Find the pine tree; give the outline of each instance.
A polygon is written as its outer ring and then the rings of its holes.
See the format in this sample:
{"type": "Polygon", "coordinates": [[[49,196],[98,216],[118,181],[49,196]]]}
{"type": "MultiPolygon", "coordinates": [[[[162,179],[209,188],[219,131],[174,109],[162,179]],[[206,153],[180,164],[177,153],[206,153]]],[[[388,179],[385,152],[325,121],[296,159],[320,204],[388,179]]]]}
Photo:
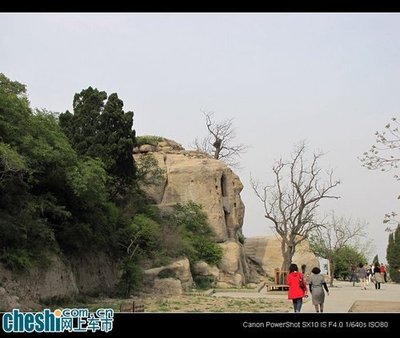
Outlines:
{"type": "Polygon", "coordinates": [[[397,226],[395,232],[390,234],[389,237],[387,249],[387,260],[389,264],[389,272],[391,279],[395,282],[400,282],[400,230],[400,226],[397,226]]]}
{"type": "Polygon", "coordinates": [[[133,112],[123,112],[123,101],[119,99],[116,93],[111,94],[107,99],[107,93],[90,87],[74,95],[73,105],[74,115],[68,111],[60,115],[59,119],[60,125],[64,132],[70,140],[73,147],[80,156],[88,156],[92,158],[99,158],[104,164],[107,172],[111,179],[108,185],[112,199],[116,199],[124,194],[134,182],[136,174],[136,168],[132,154],[133,148],[136,144],[135,133],[133,129],[133,112]]]}

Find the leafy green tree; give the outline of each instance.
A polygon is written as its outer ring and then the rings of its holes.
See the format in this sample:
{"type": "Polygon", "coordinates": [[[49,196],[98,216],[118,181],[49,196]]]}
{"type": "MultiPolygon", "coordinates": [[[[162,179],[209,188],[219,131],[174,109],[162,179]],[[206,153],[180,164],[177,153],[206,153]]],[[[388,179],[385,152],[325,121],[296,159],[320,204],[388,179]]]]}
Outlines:
{"type": "Polygon", "coordinates": [[[38,121],[41,117],[39,113],[35,116],[30,109],[25,86],[18,82],[9,80],[4,74],[0,74],[0,231],[2,235],[0,239],[0,260],[9,267],[19,269],[28,268],[34,260],[39,258],[41,253],[48,249],[55,247],[54,236],[47,219],[42,215],[48,204],[44,202],[51,200],[49,190],[41,191],[51,169],[46,172],[46,166],[43,161],[51,162],[54,154],[48,146],[46,137],[64,137],[60,132],[58,136],[50,135],[53,131],[57,132],[58,124],[52,124],[56,129],[50,130],[47,125],[37,131],[37,126],[42,127],[38,121]]]}
{"type": "Polygon", "coordinates": [[[332,212],[329,220],[325,226],[315,229],[310,235],[309,242],[310,240],[310,248],[316,256],[324,258],[329,261],[330,273],[330,285],[333,286],[334,280],[334,274],[332,274],[336,267],[336,262],[335,260],[337,257],[336,253],[342,248],[348,246],[349,244],[356,248],[357,247],[356,242],[357,240],[366,236],[365,229],[367,224],[360,221],[355,221],[341,217],[336,217],[334,213],[332,212]]]}
{"type": "Polygon", "coordinates": [[[126,257],[122,260],[121,267],[122,273],[120,281],[118,284],[118,293],[122,295],[123,297],[127,298],[131,295],[132,291],[136,291],[142,286],[143,280],[143,269],[136,261],[129,258],[130,257],[126,257]]]}
{"type": "MultiPolygon", "coordinates": [[[[110,178],[101,159],[81,156],[74,150],[53,114],[45,110],[33,112],[30,108],[25,86],[0,74],[0,234],[0,259],[11,268],[26,268],[48,250],[62,250],[68,252],[79,252],[94,249],[106,251],[116,251],[116,233],[119,228],[127,226],[128,222],[121,216],[121,212],[110,200],[107,184],[110,178]]],[[[83,106],[96,105],[78,97],[75,103],[78,111],[83,106]]],[[[88,121],[83,129],[92,127],[88,121]]],[[[98,102],[97,107],[101,106],[102,102],[98,102]]],[[[93,138],[97,137],[94,132],[93,138]]]]}
{"type": "Polygon", "coordinates": [[[153,255],[159,249],[161,244],[160,229],[160,224],[159,224],[145,215],[143,214],[137,214],[133,219],[130,225],[129,232],[130,230],[131,235],[125,238],[129,241],[126,245],[127,252],[132,258],[135,253],[142,256],[148,257],[153,255]]]}
{"type": "Polygon", "coordinates": [[[219,263],[222,257],[222,250],[220,246],[214,242],[214,235],[209,225],[207,215],[202,209],[201,205],[197,204],[190,200],[187,204],[178,204],[174,206],[173,211],[168,218],[170,224],[174,224],[175,229],[182,239],[182,254],[188,257],[189,261],[193,265],[196,261],[203,260],[208,263],[215,265],[219,263]]]}
{"type": "Polygon", "coordinates": [[[169,264],[172,258],[187,256],[192,266],[196,261],[203,260],[210,264],[218,264],[222,257],[222,249],[213,241],[214,235],[208,223],[207,215],[202,210],[201,206],[193,202],[189,202],[185,204],[177,204],[172,209],[160,211],[156,208],[149,207],[142,210],[144,213],[136,215],[128,227],[122,228],[118,231],[119,244],[125,257],[122,261],[123,278],[120,286],[124,293],[133,290],[139,285],[137,279],[141,272],[136,268],[145,262],[148,266],[151,259],[153,266],[169,264]]]}
{"type": "Polygon", "coordinates": [[[154,259],[162,246],[161,237],[160,224],[159,224],[145,214],[137,214],[132,220],[128,227],[125,227],[118,230],[117,235],[119,245],[122,251],[122,257],[120,265],[122,273],[121,279],[118,287],[120,293],[127,297],[131,294],[132,291],[136,290],[142,285],[143,271],[139,264],[146,259],[154,259]]]}
{"type": "Polygon", "coordinates": [[[13,147],[21,144],[24,135],[26,134],[29,127],[29,117],[31,116],[31,112],[26,92],[26,86],[16,81],[12,81],[5,76],[4,74],[0,73],[0,141],[8,144],[13,147]]]}
{"type": "Polygon", "coordinates": [[[15,149],[11,148],[11,146],[0,141],[0,186],[5,183],[5,181],[18,177],[22,177],[27,171],[27,166],[24,157],[19,154],[15,149]]]}
{"type": "Polygon", "coordinates": [[[398,226],[394,232],[389,234],[389,239],[387,249],[387,259],[389,266],[389,273],[390,277],[394,282],[399,283],[400,281],[400,226],[398,226]]]}
{"type": "Polygon", "coordinates": [[[351,266],[355,266],[362,262],[363,264],[367,262],[365,255],[356,248],[349,245],[347,245],[335,251],[334,255],[334,259],[336,263],[335,268],[333,272],[335,278],[347,279],[350,275],[351,270],[351,266]]]}
{"type": "Polygon", "coordinates": [[[98,159],[93,159],[89,157],[80,160],[67,174],[67,183],[72,189],[76,197],[89,203],[103,202],[107,201],[107,194],[106,185],[108,176],[104,168],[103,162],[98,159]]]}

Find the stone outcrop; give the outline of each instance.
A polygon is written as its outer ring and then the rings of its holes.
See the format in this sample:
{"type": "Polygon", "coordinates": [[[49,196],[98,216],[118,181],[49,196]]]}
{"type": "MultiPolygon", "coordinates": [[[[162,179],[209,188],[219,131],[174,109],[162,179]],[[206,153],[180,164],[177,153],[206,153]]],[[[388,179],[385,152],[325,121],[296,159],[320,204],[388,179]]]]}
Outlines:
{"type": "Polygon", "coordinates": [[[248,264],[244,265],[245,259],[243,248],[243,246],[236,242],[232,241],[227,241],[229,242],[221,243],[223,250],[223,257],[220,263],[219,267],[222,271],[227,272],[220,276],[219,281],[223,282],[227,282],[239,287],[246,283],[245,274],[248,270],[247,265],[248,264]]]}
{"type": "MultiPolygon", "coordinates": [[[[260,265],[267,275],[272,277],[274,274],[275,268],[281,268],[283,261],[281,250],[281,244],[279,240],[276,236],[266,236],[264,237],[255,237],[247,238],[244,245],[246,254],[252,261],[260,265]]],[[[306,266],[306,275],[310,273],[312,268],[319,265],[319,262],[316,256],[310,250],[308,241],[306,239],[296,247],[296,251],[292,261],[298,265],[299,269],[304,263],[306,266]]]]}
{"type": "Polygon", "coordinates": [[[0,264],[1,285],[3,289],[0,290],[0,298],[4,299],[0,303],[0,310],[10,310],[12,307],[27,310],[38,309],[39,303],[54,299],[66,299],[75,297],[79,293],[94,294],[105,293],[111,291],[120,278],[115,264],[105,255],[100,253],[96,255],[67,259],[55,254],[49,254],[44,264],[34,267],[28,272],[13,272],[6,268],[0,264]]]}
{"type": "Polygon", "coordinates": [[[223,247],[224,257],[219,267],[219,281],[238,286],[245,284],[248,272],[243,246],[238,242],[238,234],[242,229],[245,208],[240,196],[243,186],[239,178],[224,162],[215,159],[203,153],[192,151],[186,151],[182,146],[171,140],[164,139],[156,145],[142,145],[134,150],[135,162],[140,163],[142,157],[151,154],[157,161],[159,166],[164,172],[163,180],[158,186],[145,189],[147,194],[161,209],[180,203],[186,203],[190,201],[202,205],[203,211],[207,214],[209,223],[215,235],[215,241],[223,247]]]}
{"type": "Polygon", "coordinates": [[[78,293],[78,289],[70,265],[56,255],[53,255],[48,258],[48,262],[44,266],[34,267],[28,272],[12,272],[0,265],[0,274],[2,277],[2,285],[10,296],[15,296],[22,301],[34,301],[38,302],[42,300],[50,299],[56,297],[63,298],[72,297],[78,293]]]}
{"type": "Polygon", "coordinates": [[[95,254],[86,255],[72,258],[70,260],[77,289],[80,293],[89,294],[109,293],[114,291],[116,285],[120,278],[121,272],[118,268],[117,263],[104,253],[98,252],[95,254]]]}

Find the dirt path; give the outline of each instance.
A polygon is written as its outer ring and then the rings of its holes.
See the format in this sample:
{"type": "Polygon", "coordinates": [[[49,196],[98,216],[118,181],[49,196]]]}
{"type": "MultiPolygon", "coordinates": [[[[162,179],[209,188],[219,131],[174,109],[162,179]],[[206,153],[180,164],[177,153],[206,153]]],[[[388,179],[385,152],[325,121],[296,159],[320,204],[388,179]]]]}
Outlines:
{"type": "Polygon", "coordinates": [[[359,301],[355,301],[349,311],[350,312],[373,312],[378,313],[389,312],[400,313],[400,302],[390,301],[375,301],[357,300],[359,301]]]}
{"type": "MultiPolygon", "coordinates": [[[[367,290],[361,290],[359,284],[353,287],[351,283],[336,281],[334,287],[330,288],[330,295],[325,297],[325,312],[336,313],[359,312],[400,312],[400,284],[382,284],[380,290],[376,290],[372,282],[367,288],[367,290]]],[[[252,298],[271,299],[286,301],[289,305],[289,311],[292,311],[290,302],[287,298],[287,292],[275,291],[268,292],[264,288],[260,293],[254,292],[217,292],[212,296],[216,297],[241,298],[252,298]]],[[[316,311],[309,296],[303,303],[302,312],[311,313],[316,311]]]]}

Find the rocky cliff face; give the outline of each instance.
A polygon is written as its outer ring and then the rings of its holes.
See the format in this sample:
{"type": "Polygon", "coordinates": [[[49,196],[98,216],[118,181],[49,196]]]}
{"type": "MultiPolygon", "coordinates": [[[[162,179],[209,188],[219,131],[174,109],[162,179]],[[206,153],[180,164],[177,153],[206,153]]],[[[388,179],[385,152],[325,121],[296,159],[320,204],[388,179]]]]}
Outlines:
{"type": "Polygon", "coordinates": [[[243,248],[238,239],[238,234],[243,224],[244,212],[244,205],[240,197],[243,186],[238,176],[221,161],[213,159],[207,155],[193,151],[187,151],[181,146],[175,142],[165,139],[156,145],[145,144],[134,150],[135,161],[140,162],[141,157],[149,153],[155,157],[159,165],[164,171],[163,182],[154,188],[147,189],[147,193],[159,207],[167,207],[179,203],[193,202],[203,205],[203,210],[207,213],[209,222],[215,234],[216,242],[222,246],[224,253],[223,259],[219,267],[219,281],[239,286],[245,283],[248,270],[243,248]]]}
{"type": "Polygon", "coordinates": [[[13,272],[7,269],[0,264],[0,311],[7,311],[13,308],[18,308],[26,311],[40,307],[39,303],[58,298],[70,298],[75,296],[80,292],[88,294],[97,294],[112,291],[119,279],[119,272],[115,263],[106,255],[102,253],[98,253],[77,258],[67,259],[59,255],[53,254],[49,254],[48,260],[45,264],[35,267],[28,272],[13,272]]]}
{"type": "MultiPolygon", "coordinates": [[[[281,250],[281,244],[279,240],[276,236],[266,236],[264,237],[255,237],[247,238],[245,242],[245,251],[247,256],[262,267],[265,273],[269,276],[273,277],[275,268],[281,268],[283,261],[281,250]]],[[[308,241],[304,240],[301,244],[296,247],[296,252],[293,258],[293,262],[297,264],[299,268],[304,264],[306,265],[306,276],[310,273],[313,267],[318,266],[319,268],[319,262],[316,256],[311,251],[309,247],[308,241]]]]}

